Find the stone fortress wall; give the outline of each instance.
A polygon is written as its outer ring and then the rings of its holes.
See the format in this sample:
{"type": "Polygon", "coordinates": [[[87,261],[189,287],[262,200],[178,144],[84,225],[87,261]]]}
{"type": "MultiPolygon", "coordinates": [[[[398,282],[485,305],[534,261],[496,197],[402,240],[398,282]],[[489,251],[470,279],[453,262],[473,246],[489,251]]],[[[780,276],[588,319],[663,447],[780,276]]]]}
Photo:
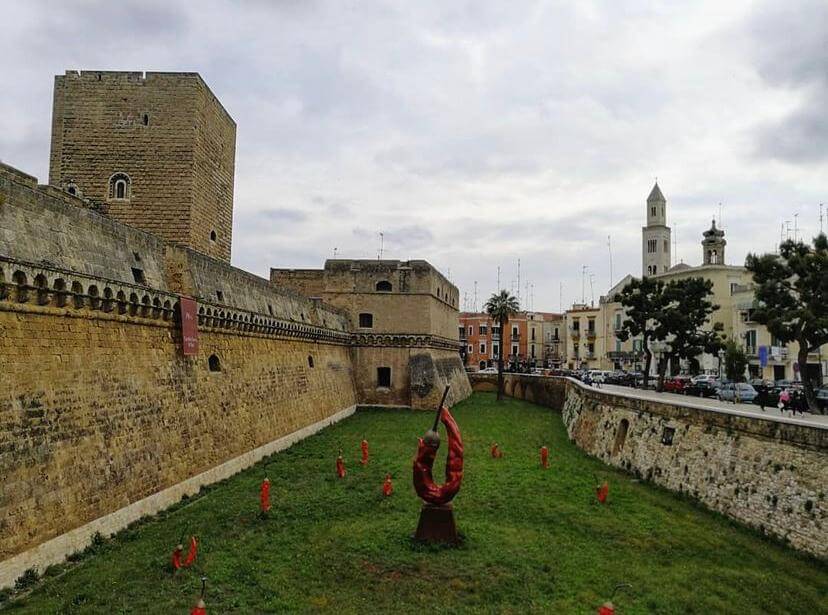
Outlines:
{"type": "Polygon", "coordinates": [[[0,586],[9,585],[30,566],[42,568],[85,546],[95,530],[107,534],[239,470],[296,439],[352,412],[357,402],[347,316],[339,309],[274,287],[270,282],[188,249],[164,244],[160,239],[81,206],[80,198],[37,184],[35,179],[4,165],[0,167],[0,370],[3,375],[0,395],[0,586]],[[199,314],[199,354],[194,357],[182,357],[180,327],[176,320],[179,292],[197,298],[199,314]],[[218,370],[211,370],[210,357],[216,357],[218,370]]]}
{"type": "Polygon", "coordinates": [[[324,277],[310,269],[303,284],[266,280],[230,265],[236,125],[197,73],[69,71],[55,80],[49,185],[0,162],[0,521],[0,588],[11,584],[30,567],[44,568],[85,547],[94,533],[111,534],[144,515],[151,514],[352,413],[359,403],[435,408],[445,385],[452,384],[451,404],[472,392],[457,351],[457,289],[425,261],[336,261],[330,281],[338,292],[323,292],[324,277]],[[180,309],[183,296],[196,301],[199,349],[195,356],[184,356],[180,309]],[[390,298],[375,292],[373,277],[394,275],[395,292],[390,298]],[[369,303],[379,328],[359,330],[357,312],[369,303]],[[389,385],[378,386],[379,365],[392,377],[389,385]]]}
{"type": "MultiPolygon", "coordinates": [[[[561,412],[570,437],[581,449],[607,463],[674,491],[686,494],[708,507],[820,558],[828,558],[828,429],[772,419],[748,418],[672,403],[646,400],[591,388],[571,379],[505,373],[505,394],[550,407],[561,412]]],[[[475,374],[471,377],[474,390],[496,390],[496,376],[475,374]]]]}

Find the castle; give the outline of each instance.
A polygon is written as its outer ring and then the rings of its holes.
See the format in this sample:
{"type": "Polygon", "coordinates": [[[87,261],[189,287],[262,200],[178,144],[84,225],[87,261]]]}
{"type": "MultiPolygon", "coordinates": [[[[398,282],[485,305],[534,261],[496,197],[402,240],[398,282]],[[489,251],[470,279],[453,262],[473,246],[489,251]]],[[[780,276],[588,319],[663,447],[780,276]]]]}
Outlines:
{"type": "Polygon", "coordinates": [[[111,534],[144,515],[153,513],[354,412],[358,404],[435,408],[445,385],[451,384],[450,404],[469,396],[471,389],[458,352],[458,289],[426,261],[328,260],[321,270],[273,269],[269,280],[231,266],[235,123],[197,73],[68,72],[55,80],[49,184],[0,163],[0,363],[4,376],[0,402],[0,587],[11,584],[27,568],[43,568],[84,547],[95,533],[111,534]]]}

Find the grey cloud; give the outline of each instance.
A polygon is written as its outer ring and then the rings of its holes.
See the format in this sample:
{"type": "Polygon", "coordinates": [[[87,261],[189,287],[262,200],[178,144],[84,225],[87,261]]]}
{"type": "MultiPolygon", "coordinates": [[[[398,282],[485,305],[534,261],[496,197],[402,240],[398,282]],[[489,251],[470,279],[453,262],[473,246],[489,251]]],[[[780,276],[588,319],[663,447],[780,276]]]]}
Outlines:
{"type": "MultiPolygon", "coordinates": [[[[357,3],[287,0],[250,2],[154,0],[120,2],[30,0],[3,7],[12,27],[0,41],[8,87],[0,98],[0,156],[4,161],[47,180],[52,76],[67,69],[197,70],[238,123],[233,263],[265,276],[271,266],[317,267],[330,255],[375,259],[382,228],[388,258],[424,258],[449,273],[463,291],[493,292],[500,264],[504,286],[516,281],[516,261],[521,258],[521,279],[535,283],[536,308],[557,309],[559,284],[564,283],[564,305],[581,295],[582,266],[593,271],[596,297],[610,284],[606,235],[613,236],[614,278],[640,269],[640,229],[653,174],[664,178],[671,219],[679,224],[679,249],[688,262],[697,262],[699,238],[719,200],[724,201],[730,260],[737,263],[753,245],[771,246],[781,219],[790,219],[795,205],[820,201],[828,186],[812,165],[789,165],[782,176],[770,155],[794,162],[817,160],[828,148],[818,110],[828,105],[825,97],[824,10],[819,2],[767,3],[761,11],[711,0],[688,3],[646,4],[537,2],[519,6],[492,0],[357,3]],[[802,96],[803,107],[783,109],[771,89],[802,96]],[[733,43],[734,28],[751,38],[750,57],[733,43]],[[783,121],[755,128],[773,114],[783,121]],[[752,129],[750,144],[739,142],[752,129]]],[[[816,218],[803,208],[800,223],[816,218]]]]}
{"type": "Polygon", "coordinates": [[[825,119],[825,111],[828,106],[828,4],[820,0],[807,0],[803,2],[775,5],[767,3],[752,21],[749,30],[760,75],[772,86],[802,91],[803,99],[801,105],[791,111],[779,121],[762,126],[758,131],[756,149],[760,155],[795,163],[820,162],[828,159],[828,123],[825,119]]]}
{"type": "Polygon", "coordinates": [[[257,216],[263,220],[281,224],[288,223],[302,222],[306,219],[308,214],[304,211],[295,209],[279,208],[267,209],[257,212],[257,216]]]}

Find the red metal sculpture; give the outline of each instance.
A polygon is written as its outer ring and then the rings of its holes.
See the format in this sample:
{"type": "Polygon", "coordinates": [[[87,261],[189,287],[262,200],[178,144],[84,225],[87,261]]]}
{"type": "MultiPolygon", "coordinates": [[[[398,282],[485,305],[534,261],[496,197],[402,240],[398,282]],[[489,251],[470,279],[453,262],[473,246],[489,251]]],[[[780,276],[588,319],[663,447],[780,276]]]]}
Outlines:
{"type": "Polygon", "coordinates": [[[543,446],[540,450],[541,465],[544,469],[548,468],[549,462],[549,451],[547,447],[543,446]]]}
{"type": "Polygon", "coordinates": [[[496,442],[492,444],[491,449],[491,457],[497,459],[501,458],[503,455],[502,451],[499,448],[498,444],[496,442]]]}
{"type": "Polygon", "coordinates": [[[369,458],[369,453],[368,442],[364,438],[361,442],[361,453],[362,455],[360,464],[367,465],[369,458]]]}
{"type": "Polygon", "coordinates": [[[270,483],[269,478],[266,477],[263,481],[260,488],[260,504],[261,512],[264,514],[268,513],[271,508],[270,495],[270,483]]]}
{"type": "Polygon", "coordinates": [[[463,444],[459,428],[449,410],[444,404],[449,389],[447,385],[437,412],[434,425],[418,442],[418,449],[413,466],[413,481],[416,492],[424,502],[415,538],[431,542],[457,542],[458,538],[450,503],[459,491],[463,476],[463,444]],[[446,429],[448,440],[448,449],[446,467],[446,479],[444,485],[437,485],[433,480],[432,469],[441,440],[437,430],[439,420],[443,423],[446,429]]]}
{"type": "Polygon", "coordinates": [[[195,536],[191,536],[188,552],[184,561],[182,563],[181,558],[183,554],[183,544],[179,543],[174,550],[172,556],[172,566],[174,571],[176,571],[183,567],[190,567],[197,557],[198,543],[195,536]]]}
{"type": "Polygon", "coordinates": [[[393,493],[393,486],[390,472],[386,477],[383,486],[383,493],[385,497],[390,497],[393,493]]]}

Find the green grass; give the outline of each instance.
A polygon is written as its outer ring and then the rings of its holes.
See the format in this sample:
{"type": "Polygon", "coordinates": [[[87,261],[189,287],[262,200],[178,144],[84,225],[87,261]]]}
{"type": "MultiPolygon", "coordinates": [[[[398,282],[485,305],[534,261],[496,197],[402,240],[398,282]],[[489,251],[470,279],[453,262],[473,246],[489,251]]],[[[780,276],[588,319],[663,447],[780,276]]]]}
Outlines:
{"type": "Polygon", "coordinates": [[[207,604],[210,614],[296,611],[417,613],[438,607],[441,612],[594,613],[619,582],[633,586],[615,596],[618,613],[812,613],[828,611],[828,565],[800,555],[661,489],[638,481],[585,455],[569,442],[558,413],[514,399],[497,403],[491,394],[477,394],[454,409],[466,447],[465,481],[455,503],[455,516],[466,541],[460,548],[430,548],[414,545],[409,538],[417,523],[420,505],[411,485],[411,463],[417,440],[432,419],[430,414],[401,411],[367,410],[273,457],[165,513],[121,533],[62,570],[53,568],[31,593],[6,606],[13,613],[186,613],[194,602],[202,573],[208,576],[207,604]],[[198,534],[202,545],[195,567],[174,578],[169,571],[170,551],[184,531],[198,534]],[[265,474],[271,478],[274,509],[266,521],[258,517],[258,485],[265,474]],[[596,476],[611,482],[609,505],[598,505],[593,490],[596,476]],[[334,460],[339,448],[343,449],[349,471],[344,481],[335,477],[334,460]],[[370,441],[372,460],[366,468],[357,463],[362,436],[370,441]],[[387,500],[380,493],[385,472],[394,474],[396,493],[387,500]],[[551,469],[539,469],[538,448],[549,445],[551,469]],[[503,459],[491,460],[488,447],[495,439],[506,453],[503,459]]]}

